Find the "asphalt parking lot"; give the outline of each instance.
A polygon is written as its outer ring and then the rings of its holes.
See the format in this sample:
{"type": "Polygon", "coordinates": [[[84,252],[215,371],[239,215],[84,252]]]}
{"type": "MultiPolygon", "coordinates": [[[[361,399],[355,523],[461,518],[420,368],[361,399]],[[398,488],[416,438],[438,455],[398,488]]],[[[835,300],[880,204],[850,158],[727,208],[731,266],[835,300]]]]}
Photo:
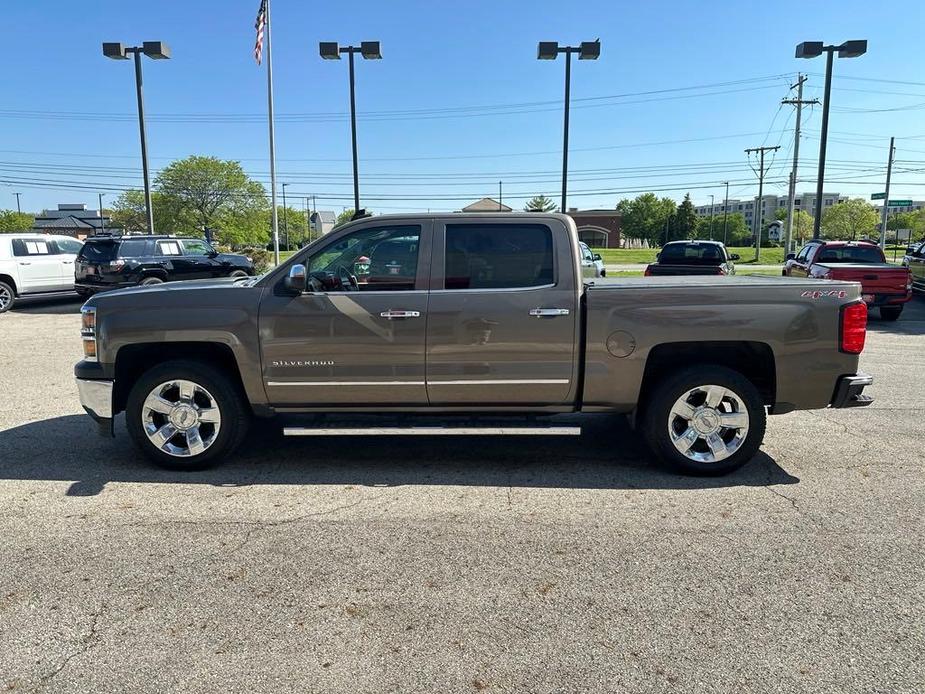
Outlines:
{"type": "Polygon", "coordinates": [[[79,405],[71,371],[79,352],[77,302],[32,302],[0,317],[0,602],[0,690],[58,692],[482,692],[923,692],[925,671],[925,302],[919,296],[896,324],[873,319],[861,368],[875,375],[874,406],[862,410],[802,412],[771,418],[763,452],[740,472],[718,480],[676,477],[656,469],[621,418],[589,418],[582,439],[284,440],[272,427],[256,432],[233,462],[214,470],[186,475],[161,471],[137,458],[120,421],[115,440],[100,439],[79,405]]]}

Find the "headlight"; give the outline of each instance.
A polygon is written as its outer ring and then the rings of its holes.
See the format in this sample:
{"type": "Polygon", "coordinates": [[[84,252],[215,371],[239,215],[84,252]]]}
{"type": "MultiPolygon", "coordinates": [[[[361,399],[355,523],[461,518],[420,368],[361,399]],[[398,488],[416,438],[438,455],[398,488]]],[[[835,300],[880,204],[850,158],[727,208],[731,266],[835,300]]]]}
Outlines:
{"type": "Polygon", "coordinates": [[[97,361],[97,345],[96,322],[96,308],[84,306],[81,310],[81,337],[83,345],[84,361],[97,361]]]}

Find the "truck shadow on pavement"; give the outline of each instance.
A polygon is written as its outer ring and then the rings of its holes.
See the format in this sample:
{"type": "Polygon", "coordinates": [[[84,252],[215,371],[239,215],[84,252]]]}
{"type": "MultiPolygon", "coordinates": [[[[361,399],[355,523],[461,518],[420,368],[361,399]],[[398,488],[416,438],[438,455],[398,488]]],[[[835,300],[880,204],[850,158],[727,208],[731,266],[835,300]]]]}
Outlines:
{"type": "Polygon", "coordinates": [[[74,293],[62,296],[52,297],[31,297],[19,298],[10,310],[13,313],[40,315],[55,315],[78,314],[85,300],[74,293]]]}
{"type": "Polygon", "coordinates": [[[197,472],[178,472],[159,469],[136,452],[120,419],[117,423],[115,440],[98,437],[95,426],[83,415],[72,415],[29,423],[0,432],[0,479],[70,481],[68,496],[93,496],[102,492],[108,482],[204,484],[220,486],[283,485],[345,485],[368,486],[440,485],[593,489],[671,489],[686,490],[791,484],[799,482],[762,451],[740,471],[724,477],[702,478],[675,475],[656,466],[644,446],[623,417],[605,415],[581,416],[582,437],[371,437],[320,437],[292,439],[283,437],[278,423],[259,423],[234,458],[214,468],[197,472]]]}

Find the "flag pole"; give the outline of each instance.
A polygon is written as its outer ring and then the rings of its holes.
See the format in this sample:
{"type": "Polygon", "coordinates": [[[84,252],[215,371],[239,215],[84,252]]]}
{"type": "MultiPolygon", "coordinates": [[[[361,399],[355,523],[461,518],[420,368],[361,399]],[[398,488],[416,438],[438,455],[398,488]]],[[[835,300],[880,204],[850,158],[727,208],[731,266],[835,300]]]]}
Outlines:
{"type": "Polygon", "coordinates": [[[279,264],[280,260],[279,249],[279,236],[277,206],[276,169],[275,164],[275,136],[272,68],[271,36],[272,28],[270,10],[270,0],[266,0],[266,54],[269,136],[269,152],[271,187],[271,212],[272,234],[275,264],[279,264]]]}

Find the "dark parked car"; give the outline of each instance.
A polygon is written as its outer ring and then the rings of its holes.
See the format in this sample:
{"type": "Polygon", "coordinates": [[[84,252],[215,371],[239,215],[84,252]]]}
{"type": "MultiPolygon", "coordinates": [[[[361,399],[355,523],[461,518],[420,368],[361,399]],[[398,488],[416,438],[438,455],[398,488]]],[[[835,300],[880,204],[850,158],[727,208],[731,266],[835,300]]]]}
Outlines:
{"type": "Polygon", "coordinates": [[[656,262],[649,265],[644,272],[645,276],[710,275],[734,275],[736,270],[732,261],[740,259],[737,254],[729,254],[723,243],[717,241],[687,240],[666,243],[656,257],[656,262]]]}
{"type": "Polygon", "coordinates": [[[152,285],[169,281],[251,276],[256,274],[252,259],[243,255],[218,253],[205,240],[164,235],[144,236],[100,236],[87,239],[75,262],[75,288],[80,295],[87,296],[96,292],[139,285],[152,285]]]}
{"type": "Polygon", "coordinates": [[[907,267],[911,274],[913,289],[917,291],[925,292],[925,241],[911,244],[903,260],[903,265],[907,267]]]}

